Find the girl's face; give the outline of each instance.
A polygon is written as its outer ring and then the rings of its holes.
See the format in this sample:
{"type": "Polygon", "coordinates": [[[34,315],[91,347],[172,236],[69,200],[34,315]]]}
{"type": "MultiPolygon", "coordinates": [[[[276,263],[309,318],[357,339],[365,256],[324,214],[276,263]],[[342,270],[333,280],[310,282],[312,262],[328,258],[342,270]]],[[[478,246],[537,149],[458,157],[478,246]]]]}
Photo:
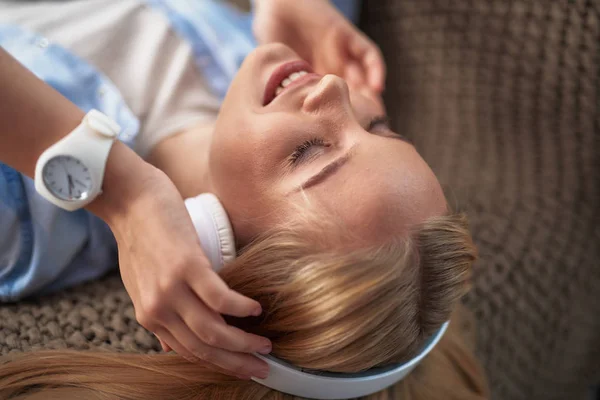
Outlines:
{"type": "Polygon", "coordinates": [[[276,44],[259,47],[247,57],[232,84],[222,106],[215,128],[210,150],[209,171],[212,189],[227,209],[240,245],[246,244],[255,237],[278,224],[293,219],[298,210],[294,204],[309,204],[340,218],[361,238],[375,241],[405,232],[414,224],[434,215],[442,215],[446,210],[446,202],[439,184],[432,171],[410,143],[400,135],[389,130],[385,122],[385,111],[377,96],[350,90],[342,78],[331,75],[306,74],[282,90],[276,89],[283,77],[294,71],[309,69],[292,50],[285,46],[276,44]]]}

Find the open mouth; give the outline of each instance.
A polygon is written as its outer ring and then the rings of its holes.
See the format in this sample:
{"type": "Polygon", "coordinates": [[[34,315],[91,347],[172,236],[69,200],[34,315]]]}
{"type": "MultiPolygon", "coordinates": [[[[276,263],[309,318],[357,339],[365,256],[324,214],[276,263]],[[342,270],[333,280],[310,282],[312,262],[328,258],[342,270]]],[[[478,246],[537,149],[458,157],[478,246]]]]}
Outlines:
{"type": "Polygon", "coordinates": [[[293,87],[299,86],[320,76],[314,73],[311,66],[305,61],[301,60],[297,60],[283,64],[274,70],[266,85],[263,102],[263,106],[265,106],[272,102],[275,98],[293,87]]]}

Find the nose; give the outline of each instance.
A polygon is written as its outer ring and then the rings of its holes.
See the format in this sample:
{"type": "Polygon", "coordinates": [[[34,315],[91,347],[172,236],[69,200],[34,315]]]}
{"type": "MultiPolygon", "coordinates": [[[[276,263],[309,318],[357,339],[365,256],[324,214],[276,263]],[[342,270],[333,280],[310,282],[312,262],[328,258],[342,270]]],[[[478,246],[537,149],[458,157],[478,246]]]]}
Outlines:
{"type": "Polygon", "coordinates": [[[324,76],[308,95],[304,100],[302,108],[305,113],[314,113],[321,112],[327,108],[332,108],[336,109],[342,107],[351,113],[351,106],[349,90],[348,86],[344,80],[336,75],[329,74],[324,76]]]}

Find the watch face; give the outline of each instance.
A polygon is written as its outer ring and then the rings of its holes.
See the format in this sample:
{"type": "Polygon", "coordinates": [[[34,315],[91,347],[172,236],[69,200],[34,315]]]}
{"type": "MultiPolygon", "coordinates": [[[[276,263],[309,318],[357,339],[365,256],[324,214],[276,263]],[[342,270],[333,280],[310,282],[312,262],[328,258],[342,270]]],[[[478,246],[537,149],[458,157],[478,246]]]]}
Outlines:
{"type": "Polygon", "coordinates": [[[87,199],[93,187],[90,171],[81,161],[76,158],[71,156],[62,155],[51,158],[45,165],[42,172],[43,181],[47,189],[56,197],[66,201],[74,201],[87,199]]]}

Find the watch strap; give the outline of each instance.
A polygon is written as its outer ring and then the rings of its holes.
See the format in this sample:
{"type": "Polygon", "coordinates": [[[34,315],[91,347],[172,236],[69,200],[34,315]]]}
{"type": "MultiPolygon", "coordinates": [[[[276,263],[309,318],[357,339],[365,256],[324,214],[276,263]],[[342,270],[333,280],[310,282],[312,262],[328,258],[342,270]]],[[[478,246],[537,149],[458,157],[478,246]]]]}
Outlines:
{"type": "Polygon", "coordinates": [[[44,151],[37,161],[35,173],[35,186],[38,193],[57,206],[66,210],[71,211],[81,208],[93,201],[102,191],[102,185],[106,164],[111,148],[121,129],[112,119],[96,110],[91,110],[74,130],[44,151]],[[44,167],[52,158],[63,155],[73,157],[82,162],[89,171],[91,178],[91,188],[87,198],[69,201],[58,198],[46,187],[42,176],[44,167]]]}

